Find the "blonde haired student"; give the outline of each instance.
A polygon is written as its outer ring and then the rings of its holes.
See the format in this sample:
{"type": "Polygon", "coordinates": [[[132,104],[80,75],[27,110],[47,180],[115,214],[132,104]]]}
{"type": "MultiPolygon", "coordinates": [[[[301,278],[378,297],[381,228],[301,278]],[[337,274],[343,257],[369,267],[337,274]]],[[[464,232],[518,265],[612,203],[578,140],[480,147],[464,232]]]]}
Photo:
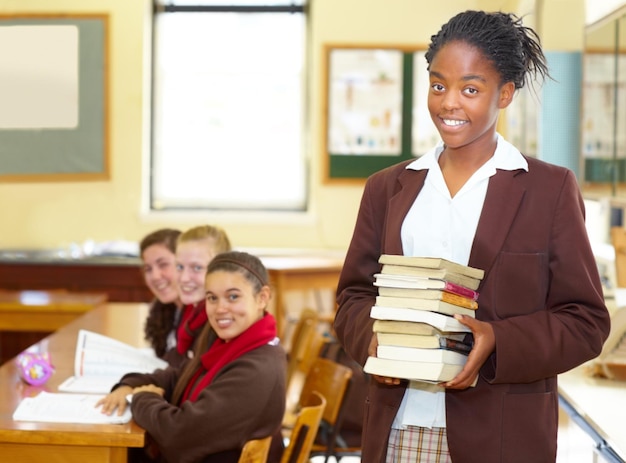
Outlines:
{"type": "Polygon", "coordinates": [[[224,229],[215,225],[200,225],[186,230],[178,237],[176,247],[176,263],[178,290],[180,300],[183,304],[177,325],[175,346],[169,351],[167,360],[171,363],[178,364],[193,355],[193,347],[195,340],[200,333],[207,321],[205,309],[205,291],[204,287],[206,270],[210,262],[217,254],[231,250],[231,243],[224,229]]]}

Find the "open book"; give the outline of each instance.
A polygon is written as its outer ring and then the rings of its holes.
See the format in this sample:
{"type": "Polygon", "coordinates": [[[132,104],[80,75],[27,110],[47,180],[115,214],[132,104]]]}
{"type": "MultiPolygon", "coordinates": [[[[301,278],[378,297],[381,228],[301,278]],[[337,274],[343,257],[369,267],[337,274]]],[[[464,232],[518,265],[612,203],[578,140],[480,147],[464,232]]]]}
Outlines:
{"type": "Polygon", "coordinates": [[[129,406],[125,411],[120,417],[115,411],[111,416],[102,413],[100,408],[94,406],[103,395],[83,394],[51,393],[43,391],[34,397],[26,397],[20,402],[13,415],[13,419],[17,421],[25,421],[69,423],[112,424],[122,424],[130,421],[132,415],[129,406]]]}
{"type": "Polygon", "coordinates": [[[167,367],[167,362],[140,348],[134,347],[112,338],[93,332],[85,330],[80,330],[78,335],[75,355],[74,370],[74,376],[67,379],[59,386],[59,391],[84,393],[103,394],[108,393],[124,374],[133,372],[142,373],[150,373],[157,369],[167,367]]]}

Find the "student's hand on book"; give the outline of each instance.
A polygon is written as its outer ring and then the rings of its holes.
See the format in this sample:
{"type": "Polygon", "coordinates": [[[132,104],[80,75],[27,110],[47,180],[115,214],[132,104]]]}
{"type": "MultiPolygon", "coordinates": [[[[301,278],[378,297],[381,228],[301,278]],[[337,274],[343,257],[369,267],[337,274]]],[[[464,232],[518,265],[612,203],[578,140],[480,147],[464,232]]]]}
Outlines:
{"type": "MultiPolygon", "coordinates": [[[[398,385],[402,382],[400,379],[376,375],[372,375],[377,382],[387,385],[398,385]]],[[[374,332],[371,339],[370,343],[368,347],[368,355],[373,357],[377,357],[377,350],[378,344],[377,333],[374,332]]]]}
{"type": "Polygon", "coordinates": [[[460,322],[471,329],[474,337],[474,343],[471,351],[468,356],[466,364],[460,373],[450,381],[441,384],[443,386],[450,389],[466,389],[474,384],[478,376],[480,369],[494,350],[495,348],[495,335],[491,324],[463,315],[454,315],[460,322]]]}
{"type": "Polygon", "coordinates": [[[163,397],[165,392],[163,388],[157,386],[152,384],[147,384],[149,385],[145,385],[137,387],[133,389],[132,393],[135,394],[139,392],[149,392],[154,393],[163,397]]]}
{"type": "Polygon", "coordinates": [[[107,415],[112,415],[115,410],[120,417],[125,411],[128,404],[125,397],[134,390],[129,386],[121,386],[108,394],[96,403],[96,407],[101,406],[101,412],[107,415]]]}

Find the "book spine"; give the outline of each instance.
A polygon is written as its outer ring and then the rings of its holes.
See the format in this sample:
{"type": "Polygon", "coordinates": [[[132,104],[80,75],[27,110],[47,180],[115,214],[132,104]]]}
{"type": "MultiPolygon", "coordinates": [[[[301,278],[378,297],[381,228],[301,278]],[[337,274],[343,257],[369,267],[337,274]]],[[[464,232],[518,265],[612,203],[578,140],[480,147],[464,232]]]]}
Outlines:
{"type": "Polygon", "coordinates": [[[472,345],[458,340],[453,339],[443,336],[439,337],[439,343],[441,348],[453,351],[464,354],[469,354],[472,348],[472,345]]]}
{"type": "Polygon", "coordinates": [[[460,296],[466,297],[474,301],[477,301],[479,294],[477,291],[471,289],[458,284],[447,281],[445,283],[444,291],[449,293],[456,294],[460,296]]]}
{"type": "Polygon", "coordinates": [[[462,307],[473,309],[478,309],[478,305],[476,301],[469,298],[448,292],[442,292],[441,300],[448,303],[462,307]]]}

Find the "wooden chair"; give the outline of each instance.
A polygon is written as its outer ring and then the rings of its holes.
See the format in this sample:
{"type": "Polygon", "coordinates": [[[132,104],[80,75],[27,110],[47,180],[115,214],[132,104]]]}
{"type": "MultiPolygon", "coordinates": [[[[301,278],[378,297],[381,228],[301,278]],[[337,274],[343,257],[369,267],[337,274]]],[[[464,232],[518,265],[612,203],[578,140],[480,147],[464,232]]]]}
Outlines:
{"type": "MultiPolygon", "coordinates": [[[[327,463],[332,455],[337,463],[345,456],[361,456],[361,447],[349,447],[346,442],[342,439],[341,432],[342,425],[346,410],[344,406],[353,378],[353,370],[347,366],[326,358],[321,358],[311,368],[311,375],[320,377],[313,381],[312,389],[328,394],[326,409],[315,441],[310,452],[311,456],[323,455],[327,463]],[[324,376],[332,380],[327,380],[327,389],[318,383],[325,383],[324,376]],[[334,394],[327,390],[334,390],[334,394]]],[[[308,393],[305,387],[304,394],[308,393]]]]}
{"type": "Polygon", "coordinates": [[[312,446],[319,427],[326,404],[326,400],[319,392],[313,391],[309,397],[307,402],[300,409],[292,431],[290,437],[289,443],[284,450],[280,463],[305,463],[309,461],[309,457],[312,446]]]}
{"type": "MultiPolygon", "coordinates": [[[[335,448],[341,425],[342,413],[342,406],[349,387],[353,372],[349,367],[325,358],[317,357],[313,362],[303,385],[298,404],[298,410],[310,401],[310,396],[316,392],[322,395],[326,400],[326,406],[324,410],[321,423],[317,433],[323,432],[325,439],[324,445],[314,443],[310,454],[325,455],[325,462],[331,456],[340,457],[335,448]]],[[[287,415],[283,423],[284,434],[289,434],[289,429],[294,427],[293,422],[287,415]]]]}
{"type": "Polygon", "coordinates": [[[306,357],[311,338],[318,329],[318,312],[312,309],[307,308],[302,310],[292,336],[289,349],[289,359],[287,373],[287,382],[289,382],[294,372],[300,370],[302,361],[306,357]]]}
{"type": "Polygon", "coordinates": [[[266,463],[272,439],[272,435],[267,437],[259,439],[254,439],[247,441],[242,450],[238,463],[266,463]]]}
{"type": "Polygon", "coordinates": [[[622,288],[626,288],[626,228],[622,227],[611,227],[610,231],[611,237],[611,242],[615,251],[615,272],[617,287],[622,288]]]}
{"type": "Polygon", "coordinates": [[[318,355],[323,342],[323,336],[319,333],[318,316],[317,311],[310,309],[304,309],[302,312],[294,333],[292,344],[289,354],[289,359],[287,367],[287,397],[286,408],[294,416],[304,381],[313,361],[318,355]]]}

